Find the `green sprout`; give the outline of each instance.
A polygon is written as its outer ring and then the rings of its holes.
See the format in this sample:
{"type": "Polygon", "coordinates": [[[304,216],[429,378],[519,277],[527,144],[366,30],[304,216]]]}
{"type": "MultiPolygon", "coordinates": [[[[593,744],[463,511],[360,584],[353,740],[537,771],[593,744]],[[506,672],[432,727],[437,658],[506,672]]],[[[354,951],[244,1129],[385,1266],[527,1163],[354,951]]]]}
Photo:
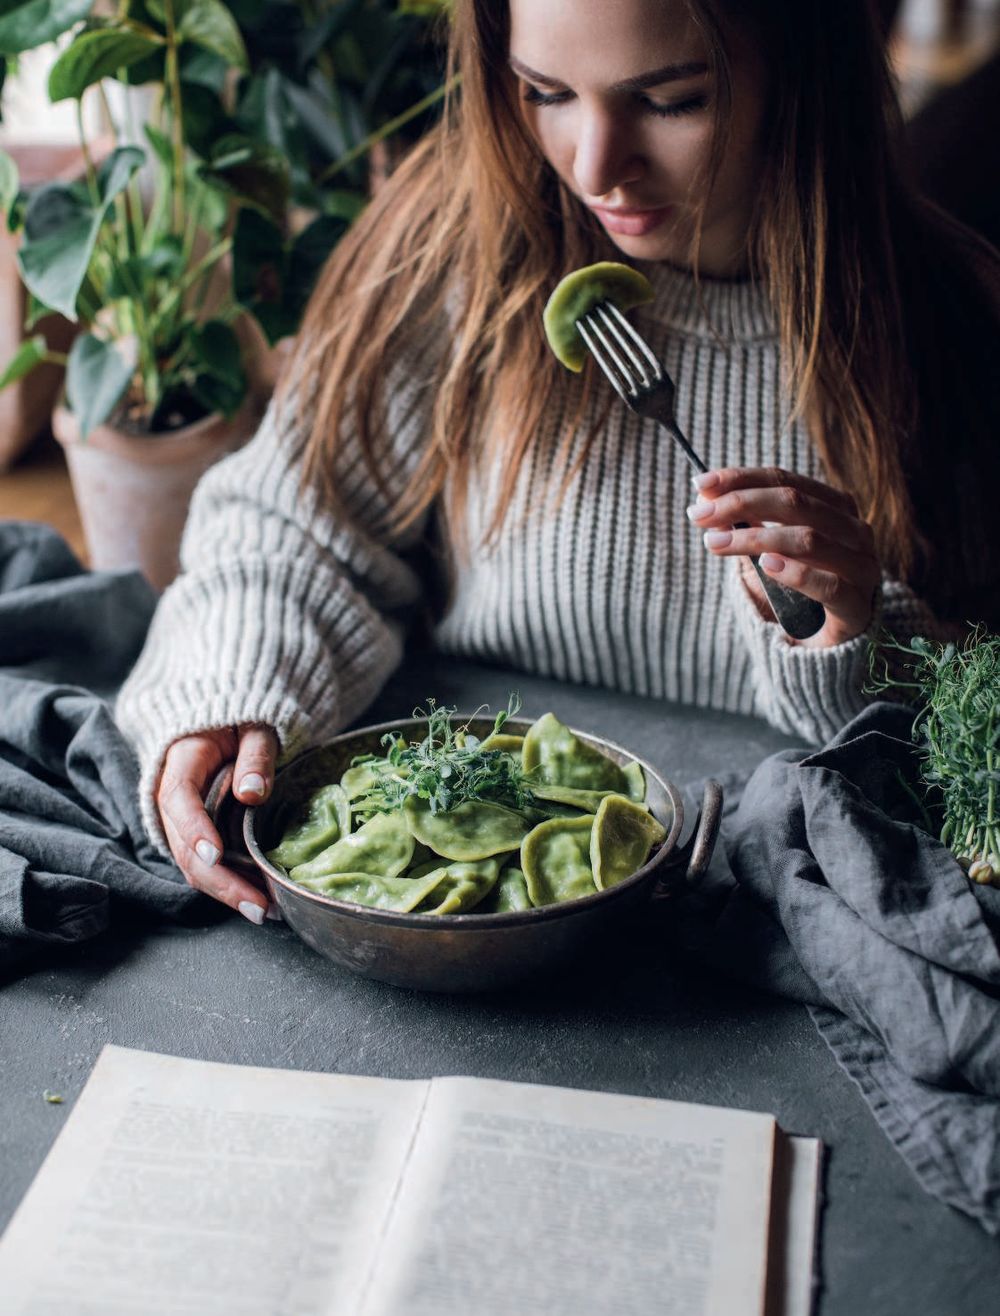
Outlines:
{"type": "MultiPolygon", "coordinates": [[[[362,756],[353,763],[369,763],[376,781],[360,802],[362,813],[389,812],[402,808],[407,799],[413,797],[428,801],[431,813],[445,812],[467,802],[486,802],[520,810],[533,802],[528,778],[516,758],[504,750],[484,748],[485,742],[468,730],[471,720],[457,727],[453,726],[454,708],[440,707],[430,698],[427,710],[414,709],[414,717],[427,718],[427,733],[421,742],[408,744],[392,732],[382,738],[385,757],[362,756]]],[[[499,734],[506,722],[520,710],[520,697],[511,693],[507,709],[496,714],[491,735],[499,734]]]]}
{"type": "Polygon", "coordinates": [[[1000,784],[1000,637],[987,635],[982,628],[976,628],[961,646],[934,643],[918,636],[907,644],[890,641],[885,647],[908,655],[909,681],[890,677],[887,663],[881,676],[876,674],[876,649],[871,652],[872,691],[879,692],[896,689],[906,692],[918,708],[913,727],[913,738],[921,750],[921,780],[943,806],[944,822],[939,836],[974,882],[1000,884],[1000,814],[997,797],[1000,784]]]}

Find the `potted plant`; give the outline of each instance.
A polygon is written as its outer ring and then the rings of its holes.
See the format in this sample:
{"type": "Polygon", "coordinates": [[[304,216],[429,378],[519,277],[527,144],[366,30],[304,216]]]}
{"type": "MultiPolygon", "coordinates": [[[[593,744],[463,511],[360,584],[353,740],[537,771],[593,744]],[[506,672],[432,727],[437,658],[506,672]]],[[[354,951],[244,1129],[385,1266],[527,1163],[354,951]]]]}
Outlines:
{"type": "MultiPolygon", "coordinates": [[[[21,190],[15,163],[0,153],[0,205],[20,238],[19,267],[28,292],[28,323],[55,311],[82,327],[67,355],[50,350],[41,334],[25,341],[0,378],[2,388],[47,361],[66,365],[65,402],[53,415],[53,430],[65,448],[93,566],[139,566],[159,588],[176,575],[178,545],[192,488],[208,465],[246,439],[258,419],[260,398],[251,394],[236,326],[252,315],[268,345],[294,334],[317,273],[365,199],[363,155],[399,125],[386,118],[387,89],[399,90],[392,71],[422,18],[362,0],[337,0],[326,13],[310,18],[306,3],[278,5],[269,31],[279,34],[291,10],[299,15],[284,78],[271,57],[256,56],[252,68],[245,35],[274,50],[262,18],[269,6],[239,0],[230,8],[219,0],[125,0],[112,12],[102,0],[67,0],[40,15],[35,0],[28,0],[0,16],[0,56],[9,57],[75,29],[50,73],[49,99],[79,99],[93,87],[103,100],[117,145],[99,164],[87,155],[86,180],[21,190]],[[142,90],[151,112],[140,133],[130,120],[128,95],[118,123],[105,94],[108,80],[142,90]],[[351,77],[364,74],[375,35],[396,31],[362,106],[351,77]],[[342,175],[348,187],[324,187],[323,172],[342,175]],[[348,69],[341,79],[332,55],[348,69]]],[[[403,123],[417,118],[440,93],[396,115],[403,123]]]]}

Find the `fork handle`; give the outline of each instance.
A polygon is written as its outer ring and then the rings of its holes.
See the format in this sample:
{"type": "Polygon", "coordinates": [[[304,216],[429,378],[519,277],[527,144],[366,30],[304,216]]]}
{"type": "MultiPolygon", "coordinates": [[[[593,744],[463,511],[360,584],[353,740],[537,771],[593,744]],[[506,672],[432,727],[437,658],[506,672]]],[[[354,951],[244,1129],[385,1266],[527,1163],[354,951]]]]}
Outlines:
{"type": "MultiPolygon", "coordinates": [[[[777,620],[787,634],[796,639],[807,639],[817,633],[825,623],[825,612],[822,605],[799,592],[782,585],[768,576],[760,564],[758,555],[751,555],[749,559],[758,577],[777,620]]],[[[735,523],[734,529],[749,529],[748,523],[735,523]]]]}

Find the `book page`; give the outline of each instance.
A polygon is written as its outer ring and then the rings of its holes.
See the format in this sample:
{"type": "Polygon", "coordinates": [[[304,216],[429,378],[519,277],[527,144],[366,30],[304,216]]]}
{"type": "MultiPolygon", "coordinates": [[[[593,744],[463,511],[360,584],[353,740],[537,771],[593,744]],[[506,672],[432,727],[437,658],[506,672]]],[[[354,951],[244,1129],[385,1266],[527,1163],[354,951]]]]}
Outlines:
{"type": "Polygon", "coordinates": [[[820,1185],[823,1145],[820,1140],[779,1133],[775,1149],[766,1310],[767,1316],[811,1316],[817,1285],[815,1273],[817,1228],[819,1223],[820,1185]]]}
{"type": "Polygon", "coordinates": [[[530,1085],[466,1079],[435,1079],[363,1310],[365,1316],[603,1316],[752,1316],[763,1311],[775,1124],[772,1116],[649,1099],[530,1085]]]}
{"type": "Polygon", "coordinates": [[[7,1316],[206,1316],[317,1316],[357,1312],[361,1285],[427,1097],[429,1084],[255,1068],[182,1059],[109,1046],[105,1048],[59,1137],[0,1243],[0,1310],[7,1316]]]}

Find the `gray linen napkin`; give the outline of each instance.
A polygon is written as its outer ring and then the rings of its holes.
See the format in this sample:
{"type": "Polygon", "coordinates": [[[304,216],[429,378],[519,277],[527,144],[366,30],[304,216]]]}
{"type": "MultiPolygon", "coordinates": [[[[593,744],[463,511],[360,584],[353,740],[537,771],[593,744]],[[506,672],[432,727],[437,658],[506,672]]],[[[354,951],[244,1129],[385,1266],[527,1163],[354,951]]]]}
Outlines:
{"type": "Polygon", "coordinates": [[[0,975],[24,970],[44,951],[95,937],[118,920],[138,912],[181,919],[205,900],[187,886],[176,867],[157,853],[145,835],[138,809],[138,769],[132,752],[115,725],[108,702],[139,654],[156,601],[154,590],[136,573],[86,573],[61,538],[45,526],[0,521],[0,975]]]}
{"type": "Polygon", "coordinates": [[[846,1072],[857,1083],[878,1121],[928,1192],[974,1217],[991,1233],[1000,1233],[1000,953],[1000,891],[974,885],[932,832],[916,798],[918,765],[911,735],[913,712],[900,706],[881,702],[866,709],[820,752],[785,750],[764,761],[744,785],[728,782],[731,807],[706,887],[690,900],[684,923],[688,945],[718,966],[808,1005],[819,1031],[846,1072]]]}

